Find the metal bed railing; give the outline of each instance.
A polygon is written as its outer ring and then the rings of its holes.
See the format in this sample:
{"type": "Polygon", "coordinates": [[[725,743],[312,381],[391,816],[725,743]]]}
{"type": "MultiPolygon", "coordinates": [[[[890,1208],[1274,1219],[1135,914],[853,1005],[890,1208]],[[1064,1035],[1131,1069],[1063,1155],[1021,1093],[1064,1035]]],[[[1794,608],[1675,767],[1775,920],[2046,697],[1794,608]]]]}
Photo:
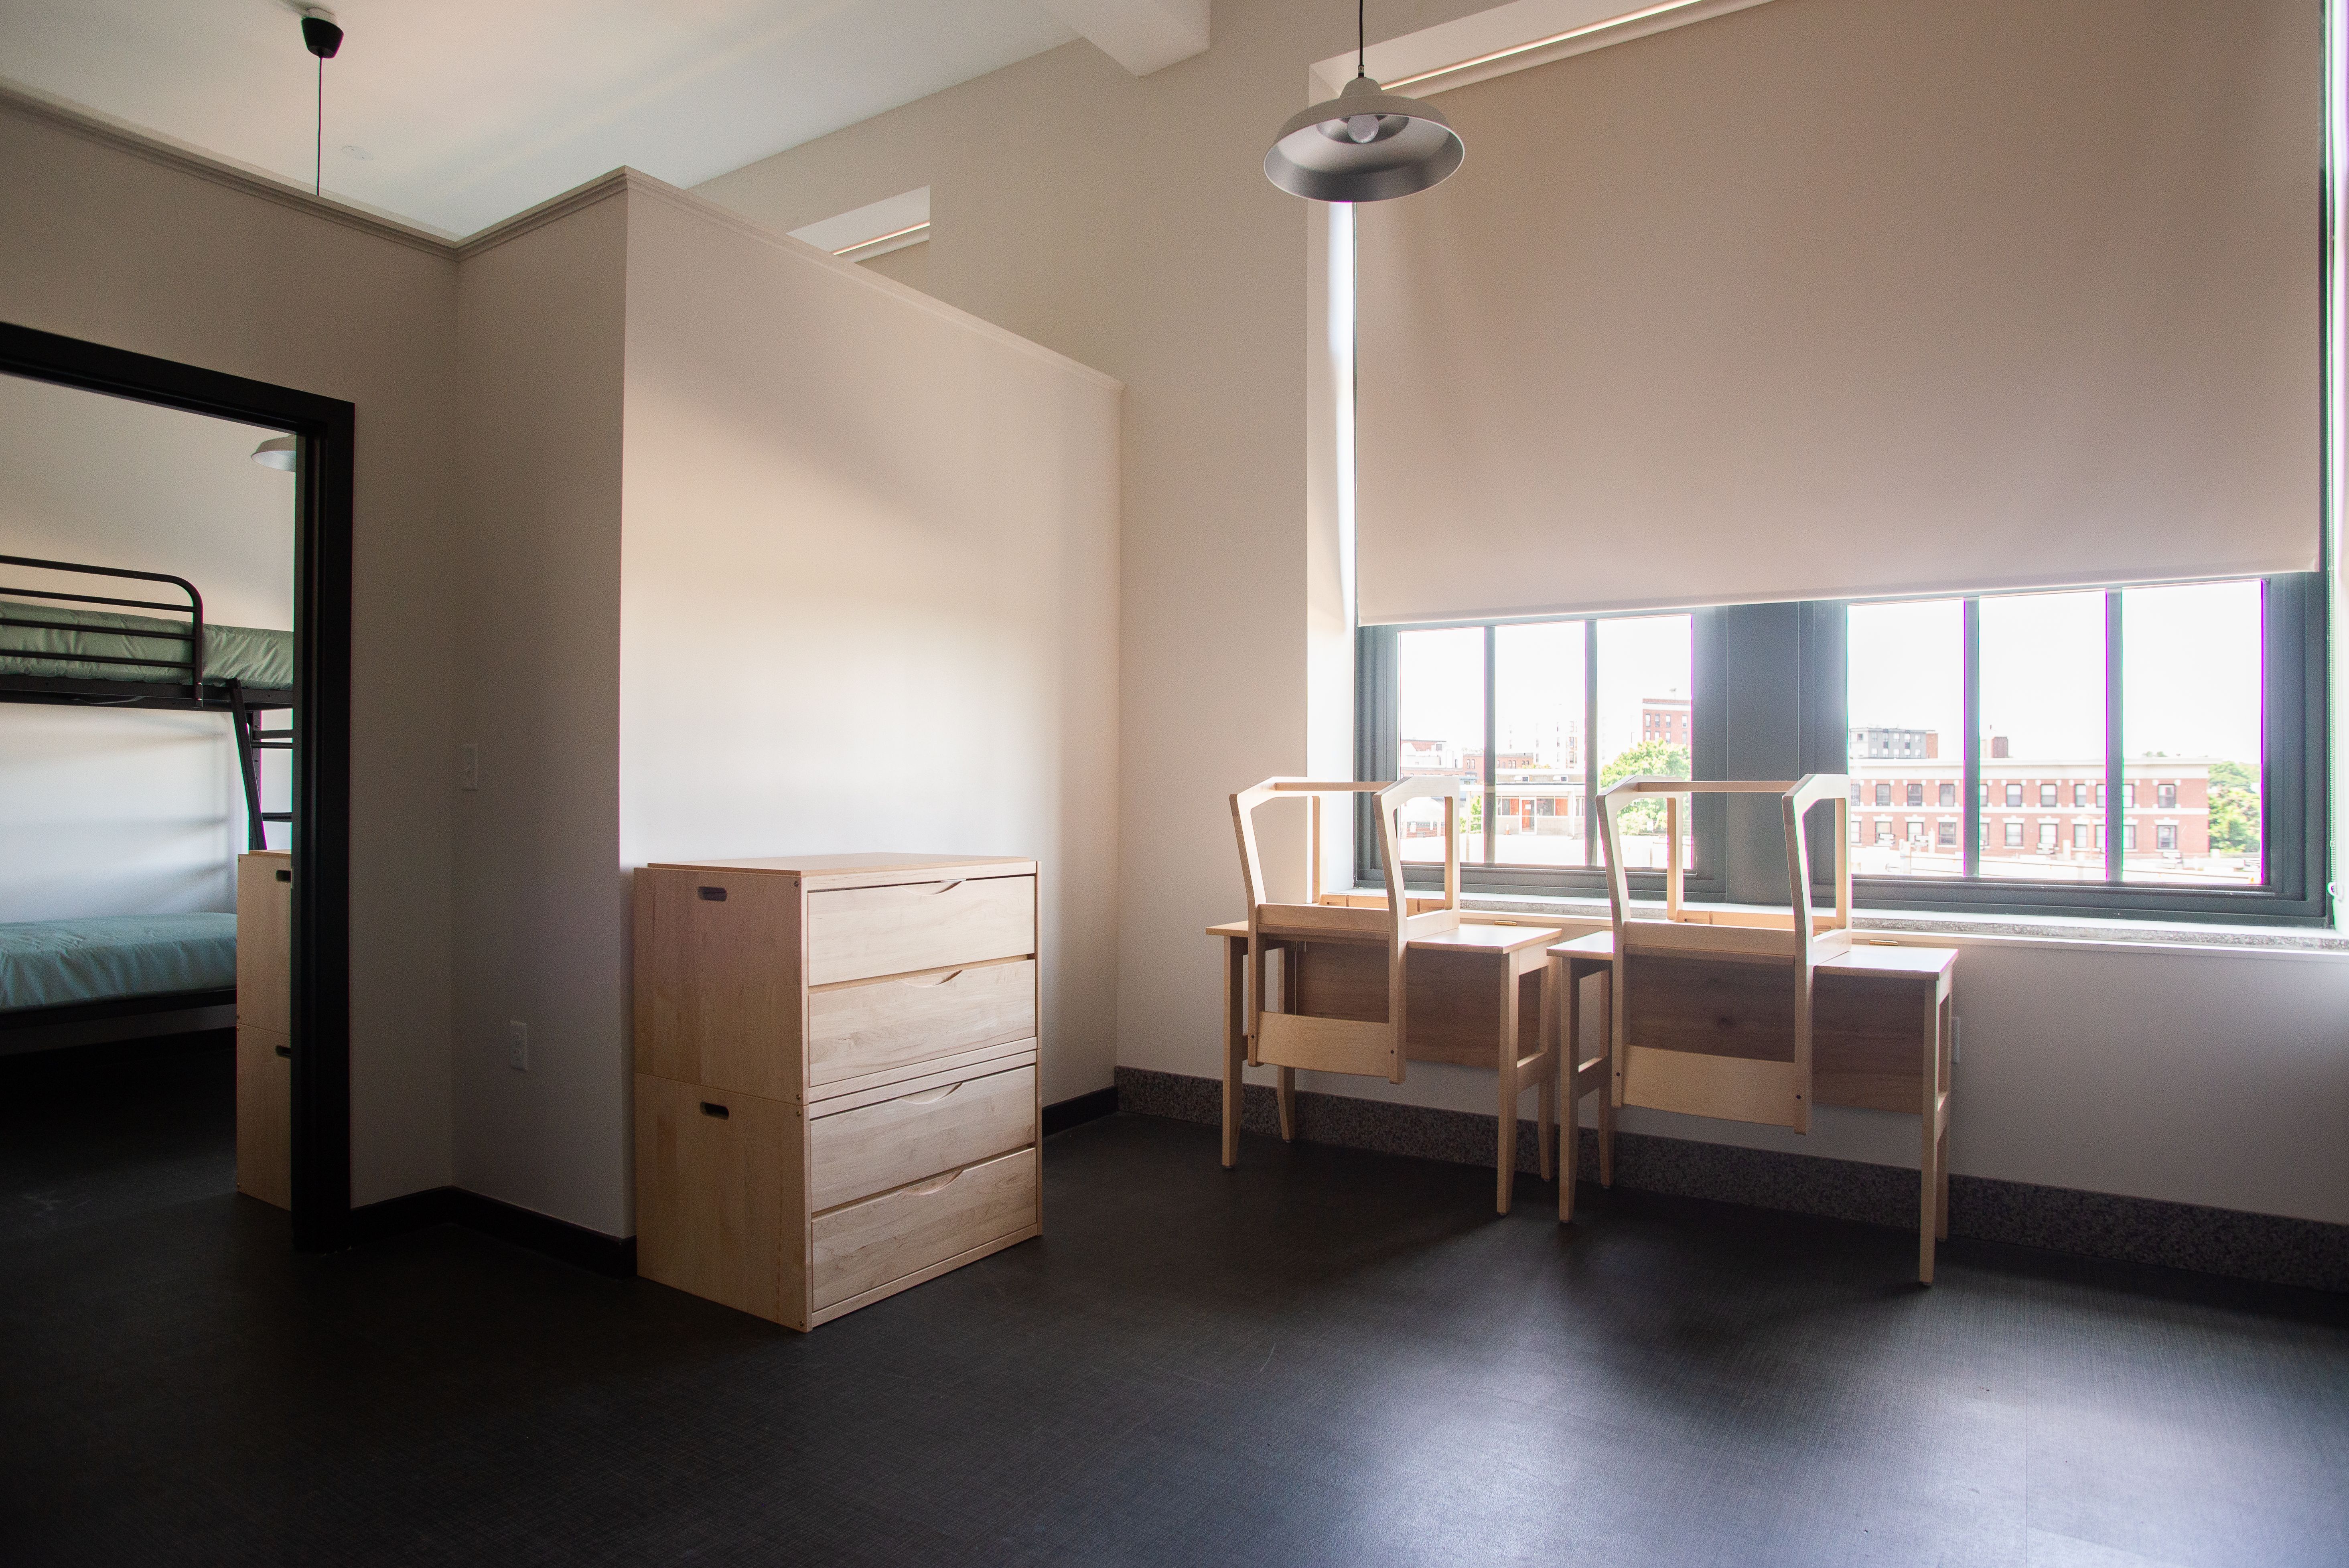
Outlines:
{"type": "Polygon", "coordinates": [[[0,650],[5,656],[67,665],[96,665],[184,671],[191,699],[203,700],[203,614],[201,595],[191,583],[173,575],[0,554],[0,565],[169,583],[186,593],[186,604],[83,593],[0,583],[0,594],[73,603],[159,612],[189,617],[187,631],[142,628],[95,628],[67,621],[51,621],[26,617],[24,607],[0,598],[0,626],[72,631],[182,644],[185,651],[181,658],[140,657],[78,653],[50,654],[23,649],[0,650]]]}

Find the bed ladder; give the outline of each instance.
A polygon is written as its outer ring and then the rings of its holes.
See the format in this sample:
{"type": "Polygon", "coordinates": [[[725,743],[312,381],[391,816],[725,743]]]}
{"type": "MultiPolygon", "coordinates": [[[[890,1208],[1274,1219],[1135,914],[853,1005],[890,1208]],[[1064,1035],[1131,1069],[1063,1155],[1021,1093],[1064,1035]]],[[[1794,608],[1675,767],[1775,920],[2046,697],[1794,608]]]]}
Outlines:
{"type": "Polygon", "coordinates": [[[268,812],[261,810],[259,753],[264,750],[291,750],[293,730],[259,728],[261,710],[246,707],[241,681],[232,680],[225,683],[239,758],[248,820],[248,850],[255,852],[266,850],[265,823],[292,821],[291,811],[268,812]]]}

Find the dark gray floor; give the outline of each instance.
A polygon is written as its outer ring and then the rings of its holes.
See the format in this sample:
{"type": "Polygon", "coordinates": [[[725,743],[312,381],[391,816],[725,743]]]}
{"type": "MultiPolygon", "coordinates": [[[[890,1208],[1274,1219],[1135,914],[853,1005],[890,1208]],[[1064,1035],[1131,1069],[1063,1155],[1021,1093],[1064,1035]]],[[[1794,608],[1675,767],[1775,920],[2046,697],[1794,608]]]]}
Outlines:
{"type": "Polygon", "coordinates": [[[1961,1243],[1930,1293],[1910,1284],[1911,1235],[1692,1202],[1599,1194],[1574,1230],[1557,1229],[1537,1181],[1507,1221],[1490,1217],[1488,1172],[1252,1140],[1237,1174],[1217,1168],[1213,1130],[1126,1116],[1078,1128],[1047,1146],[1047,1236],[802,1337],[643,1282],[613,1282],[445,1226],[338,1257],[293,1257],[283,1215],[230,1194],[222,1097],[210,1081],[109,1097],[0,1082],[0,1558],[11,1563],[1896,1564],[2349,1564],[2349,1316],[2341,1299],[1961,1243]]]}

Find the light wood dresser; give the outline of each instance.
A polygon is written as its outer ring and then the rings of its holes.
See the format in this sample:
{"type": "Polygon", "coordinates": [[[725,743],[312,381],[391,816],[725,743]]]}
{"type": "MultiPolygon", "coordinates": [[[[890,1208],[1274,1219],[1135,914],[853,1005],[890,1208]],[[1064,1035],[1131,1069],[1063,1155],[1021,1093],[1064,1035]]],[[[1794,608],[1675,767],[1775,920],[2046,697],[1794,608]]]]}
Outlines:
{"type": "Polygon", "coordinates": [[[237,872],[236,1020],[236,1190],[282,1208],[290,1208],[290,1080],[292,1050],[290,994],[292,859],[287,851],[267,851],[240,854],[237,872]]]}
{"type": "Polygon", "coordinates": [[[1040,1233],[1036,865],[1031,860],[864,854],[650,864],[635,872],[635,1126],[638,1274],[802,1331],[1040,1233]]]}

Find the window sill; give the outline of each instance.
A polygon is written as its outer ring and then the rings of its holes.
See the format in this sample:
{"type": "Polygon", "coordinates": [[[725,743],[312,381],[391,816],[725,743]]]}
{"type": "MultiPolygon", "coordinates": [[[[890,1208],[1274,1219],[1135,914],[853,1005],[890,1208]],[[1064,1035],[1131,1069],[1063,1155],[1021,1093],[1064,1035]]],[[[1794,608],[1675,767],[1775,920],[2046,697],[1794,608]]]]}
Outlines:
{"type": "MultiPolygon", "coordinates": [[[[2224,925],[2145,920],[2069,918],[1869,911],[1864,908],[1855,914],[1855,932],[1927,943],[1949,942],[2068,947],[2155,946],[2171,949],[2291,954],[2349,954],[2349,934],[2307,927],[2224,925]]],[[[1606,923],[1610,916],[1605,900],[1464,892],[1463,907],[1476,912],[1606,923]]],[[[1690,909],[1744,907],[1691,902],[1690,909]]],[[[1365,887],[1357,891],[1383,894],[1383,888],[1365,887]]]]}

